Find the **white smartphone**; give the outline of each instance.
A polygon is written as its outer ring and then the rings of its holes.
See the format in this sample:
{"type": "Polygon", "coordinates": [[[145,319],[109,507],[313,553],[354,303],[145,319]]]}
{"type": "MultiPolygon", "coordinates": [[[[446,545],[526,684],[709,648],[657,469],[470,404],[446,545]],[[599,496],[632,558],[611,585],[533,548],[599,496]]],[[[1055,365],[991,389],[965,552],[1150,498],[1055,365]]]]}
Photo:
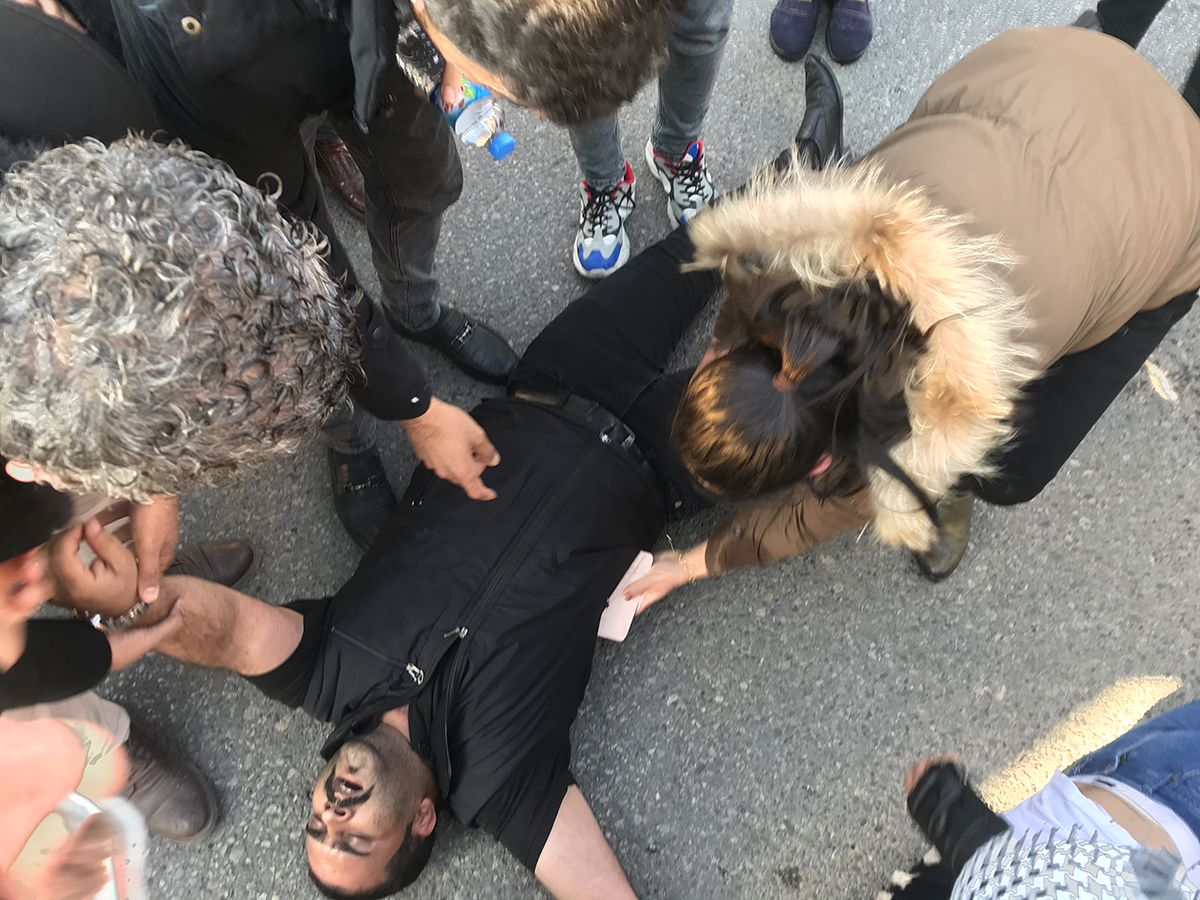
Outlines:
{"type": "Polygon", "coordinates": [[[653,554],[641,550],[608,599],[608,604],[601,617],[598,631],[599,637],[618,642],[623,641],[626,637],[637,612],[641,597],[637,596],[629,600],[624,599],[625,588],[648,573],[653,563],[653,554]]]}

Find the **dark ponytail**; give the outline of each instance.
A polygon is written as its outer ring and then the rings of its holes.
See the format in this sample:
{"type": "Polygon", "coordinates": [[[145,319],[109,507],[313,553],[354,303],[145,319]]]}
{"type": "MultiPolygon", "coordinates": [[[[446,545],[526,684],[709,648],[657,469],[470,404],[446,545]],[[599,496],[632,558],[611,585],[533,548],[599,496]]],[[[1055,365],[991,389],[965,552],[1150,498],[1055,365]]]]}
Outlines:
{"type": "Polygon", "coordinates": [[[823,495],[846,495],[866,486],[866,468],[876,465],[906,485],[933,518],[934,504],[886,452],[911,433],[904,388],[914,365],[926,347],[926,337],[910,320],[908,308],[884,292],[874,277],[814,293],[793,282],[777,290],[764,301],[748,329],[752,339],[702,370],[687,388],[674,421],[673,440],[684,462],[698,479],[716,493],[735,499],[747,499],[794,485],[806,479],[824,454],[830,453],[835,464],[818,482],[823,495]]]}

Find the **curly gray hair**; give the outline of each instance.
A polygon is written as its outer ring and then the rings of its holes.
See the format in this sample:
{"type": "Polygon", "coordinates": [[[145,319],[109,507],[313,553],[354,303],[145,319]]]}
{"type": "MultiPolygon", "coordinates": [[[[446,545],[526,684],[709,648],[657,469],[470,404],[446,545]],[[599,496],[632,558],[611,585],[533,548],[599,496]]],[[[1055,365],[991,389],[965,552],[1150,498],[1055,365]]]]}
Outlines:
{"type": "Polygon", "coordinates": [[[309,224],[286,219],[271,198],[237,179],[228,167],[178,142],[166,145],[133,136],[107,146],[92,140],[51,150],[12,171],[0,186],[0,454],[44,468],[70,489],[144,501],[157,492],[175,494],[241,474],[271,457],[293,450],[345,400],[361,349],[350,300],[326,269],[327,240],[309,224]]]}

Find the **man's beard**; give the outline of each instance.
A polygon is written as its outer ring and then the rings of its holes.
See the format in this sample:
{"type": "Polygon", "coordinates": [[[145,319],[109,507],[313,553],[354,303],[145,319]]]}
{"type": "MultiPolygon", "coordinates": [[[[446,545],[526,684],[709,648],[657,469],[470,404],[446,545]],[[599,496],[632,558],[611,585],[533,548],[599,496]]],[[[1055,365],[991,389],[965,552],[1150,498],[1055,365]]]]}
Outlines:
{"type": "Polygon", "coordinates": [[[325,783],[326,795],[335,806],[346,807],[361,804],[373,796],[398,826],[405,822],[410,830],[424,792],[428,771],[405,737],[395,729],[381,728],[346,742],[339,751],[325,783]],[[344,752],[347,748],[369,755],[374,763],[374,783],[365,787],[362,793],[350,798],[336,799],[333,794],[339,762],[345,767],[344,752]]]}

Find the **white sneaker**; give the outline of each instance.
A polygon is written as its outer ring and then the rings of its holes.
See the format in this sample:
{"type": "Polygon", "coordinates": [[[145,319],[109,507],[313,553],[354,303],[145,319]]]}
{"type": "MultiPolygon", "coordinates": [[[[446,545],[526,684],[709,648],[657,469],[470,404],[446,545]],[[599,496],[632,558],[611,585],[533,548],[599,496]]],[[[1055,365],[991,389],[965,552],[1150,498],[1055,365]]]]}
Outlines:
{"type": "Polygon", "coordinates": [[[646,162],[668,195],[668,214],[673,226],[685,224],[716,197],[716,192],[705,160],[703,143],[698,140],[691,143],[682,158],[677,162],[672,162],[653,148],[652,141],[648,140],[645,151],[646,162]]]}
{"type": "Polygon", "coordinates": [[[580,275],[592,279],[602,279],[625,264],[629,260],[630,251],[624,223],[635,207],[635,179],[630,164],[625,161],[625,178],[608,191],[595,191],[584,181],[580,182],[581,206],[578,229],[574,244],[573,262],[580,275]]]}

